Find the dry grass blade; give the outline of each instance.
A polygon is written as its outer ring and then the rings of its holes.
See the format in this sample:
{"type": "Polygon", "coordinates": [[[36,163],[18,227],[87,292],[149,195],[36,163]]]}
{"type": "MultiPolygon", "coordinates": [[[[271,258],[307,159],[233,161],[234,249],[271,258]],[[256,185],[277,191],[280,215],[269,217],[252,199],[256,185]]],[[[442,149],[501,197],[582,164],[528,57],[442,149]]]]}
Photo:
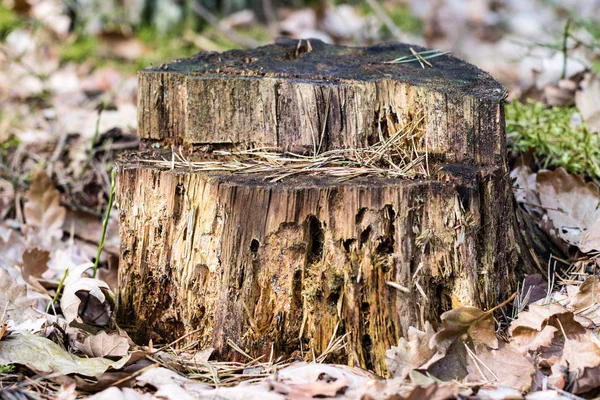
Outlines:
{"type": "Polygon", "coordinates": [[[159,166],[172,169],[181,168],[193,171],[242,173],[247,174],[266,174],[266,179],[272,182],[277,182],[289,177],[303,174],[335,177],[342,181],[359,177],[372,176],[410,178],[429,177],[429,169],[426,143],[423,147],[425,131],[424,117],[420,116],[403,125],[396,123],[390,115],[386,115],[386,136],[380,129],[379,136],[380,141],[364,148],[346,149],[335,149],[320,153],[323,132],[318,140],[313,134],[313,155],[305,155],[288,152],[282,153],[273,148],[265,147],[236,151],[214,151],[215,160],[192,161],[173,151],[171,160],[140,160],[159,166]],[[421,148],[425,148],[425,152],[419,152],[421,148]]]}
{"type": "Polygon", "coordinates": [[[431,67],[433,67],[431,63],[427,61],[427,60],[451,53],[448,51],[432,50],[428,50],[417,52],[414,49],[410,48],[412,54],[403,56],[390,61],[384,63],[391,64],[400,64],[418,61],[422,68],[426,68],[425,67],[424,63],[431,67]]]}

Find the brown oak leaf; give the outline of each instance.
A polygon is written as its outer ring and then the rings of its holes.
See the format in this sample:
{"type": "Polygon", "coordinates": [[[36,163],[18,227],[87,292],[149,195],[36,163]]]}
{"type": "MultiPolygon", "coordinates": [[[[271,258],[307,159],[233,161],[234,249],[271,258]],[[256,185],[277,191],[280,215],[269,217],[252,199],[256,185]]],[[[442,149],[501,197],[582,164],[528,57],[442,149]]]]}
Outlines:
{"type": "Polygon", "coordinates": [[[436,350],[429,347],[429,343],[435,332],[429,322],[425,323],[425,331],[421,331],[413,327],[410,327],[407,334],[407,338],[401,337],[397,346],[392,346],[386,353],[386,363],[390,372],[394,377],[398,377],[402,379],[406,378],[410,371],[419,367],[424,364],[436,354],[436,350]]]}

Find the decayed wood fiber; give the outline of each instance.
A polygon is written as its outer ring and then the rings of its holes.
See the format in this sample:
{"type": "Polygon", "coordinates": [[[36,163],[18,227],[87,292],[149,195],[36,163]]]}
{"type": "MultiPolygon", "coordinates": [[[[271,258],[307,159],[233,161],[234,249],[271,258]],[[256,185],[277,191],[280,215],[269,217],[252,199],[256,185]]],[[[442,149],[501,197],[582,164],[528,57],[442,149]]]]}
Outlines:
{"type": "Polygon", "coordinates": [[[269,354],[273,345],[275,356],[311,349],[318,355],[324,352],[334,333],[338,337],[347,333],[348,349],[334,354],[330,360],[360,365],[385,375],[384,352],[412,325],[421,326],[424,320],[437,321],[441,312],[460,305],[491,306],[517,287],[515,269],[518,249],[514,244],[508,204],[496,200],[507,196],[506,183],[498,170],[472,169],[461,170],[461,175],[447,174],[443,182],[371,178],[340,184],[327,179],[305,177],[277,184],[255,178],[172,171],[130,165],[121,169],[118,180],[122,253],[119,288],[120,319],[135,322],[138,340],[170,341],[196,330],[184,343],[197,340],[200,346],[215,346],[222,360],[239,357],[226,343],[229,338],[252,355],[269,354]],[[406,293],[386,283],[392,281],[409,289],[406,293]]]}

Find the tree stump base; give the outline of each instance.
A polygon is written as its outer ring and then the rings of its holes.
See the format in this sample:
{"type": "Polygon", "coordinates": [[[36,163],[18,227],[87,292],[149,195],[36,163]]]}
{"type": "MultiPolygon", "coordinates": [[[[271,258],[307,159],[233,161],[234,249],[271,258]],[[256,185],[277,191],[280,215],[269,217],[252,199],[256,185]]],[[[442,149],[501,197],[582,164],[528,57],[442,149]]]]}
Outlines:
{"type": "Polygon", "coordinates": [[[130,154],[120,162],[117,197],[120,212],[121,258],[119,277],[119,320],[134,325],[136,340],[172,341],[186,335],[181,344],[196,342],[200,347],[215,347],[219,359],[240,359],[231,342],[253,356],[328,355],[328,360],[359,365],[385,376],[385,352],[412,326],[422,327],[426,320],[437,324],[441,312],[466,304],[488,309],[510,295],[521,278],[516,266],[524,261],[512,208],[512,194],[505,161],[504,125],[501,87],[486,74],[461,61],[448,56],[439,57],[433,68],[422,69],[418,63],[396,65],[383,62],[411,52],[406,45],[353,48],[329,46],[317,41],[286,41],[254,50],[205,54],[140,74],[140,137],[147,142],[180,146],[190,162],[215,159],[216,150],[242,151],[262,146],[309,155],[337,149],[369,148],[377,138],[387,140],[398,132],[399,126],[422,115],[423,134],[413,135],[406,152],[426,152],[432,175],[412,174],[413,179],[368,175],[344,181],[326,174],[298,174],[273,182],[268,172],[243,173],[209,172],[159,162],[173,154],[158,150],[130,154]]]}

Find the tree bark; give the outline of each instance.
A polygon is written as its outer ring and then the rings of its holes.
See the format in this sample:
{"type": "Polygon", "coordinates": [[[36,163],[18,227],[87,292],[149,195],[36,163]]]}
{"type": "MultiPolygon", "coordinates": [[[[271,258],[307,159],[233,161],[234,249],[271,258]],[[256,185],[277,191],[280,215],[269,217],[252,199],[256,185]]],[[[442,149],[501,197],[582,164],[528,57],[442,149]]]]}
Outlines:
{"type": "Polygon", "coordinates": [[[146,161],[172,157],[168,151],[156,150],[130,155],[121,161],[118,180],[121,238],[119,319],[134,326],[136,340],[171,341],[187,334],[181,344],[195,342],[201,347],[214,346],[220,359],[240,358],[228,343],[233,342],[253,356],[265,355],[310,357],[329,353],[328,361],[347,362],[386,375],[385,352],[412,326],[422,327],[425,320],[437,324],[440,313],[463,304],[489,308],[512,294],[530,262],[516,228],[510,184],[506,168],[502,88],[489,75],[455,58],[444,56],[431,60],[435,67],[422,69],[418,63],[396,65],[383,63],[411,52],[406,45],[349,48],[325,45],[317,41],[285,42],[249,51],[204,54],[157,69],[140,72],[140,137],[154,146],[178,144],[192,161],[214,158],[213,149],[244,149],[263,145],[313,155],[317,140],[325,150],[369,147],[379,136],[388,137],[402,124],[423,117],[424,132],[415,143],[418,151],[427,152],[435,174],[424,180],[369,176],[342,182],[330,176],[294,176],[275,183],[266,179],[268,173],[236,174],[197,171],[187,168],[162,168],[146,161]],[[344,337],[345,348],[331,350],[336,339],[344,337]]]}

